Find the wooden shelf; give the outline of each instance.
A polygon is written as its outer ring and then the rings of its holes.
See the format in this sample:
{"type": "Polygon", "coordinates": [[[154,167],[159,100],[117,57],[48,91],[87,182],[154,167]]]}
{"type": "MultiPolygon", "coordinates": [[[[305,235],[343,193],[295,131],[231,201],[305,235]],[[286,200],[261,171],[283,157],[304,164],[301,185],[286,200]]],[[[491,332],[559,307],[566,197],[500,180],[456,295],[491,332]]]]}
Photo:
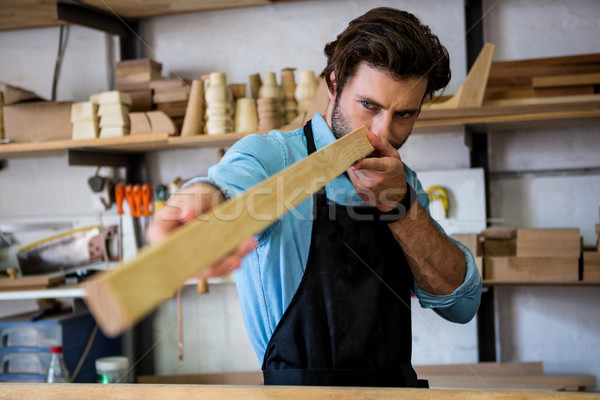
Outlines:
{"type": "MultiPolygon", "coordinates": [[[[244,7],[261,6],[273,4],[275,0],[207,0],[185,1],[157,0],[83,0],[79,2],[111,13],[115,13],[123,17],[134,19],[165,15],[244,7]]],[[[4,0],[2,4],[2,13],[0,13],[0,30],[12,30],[56,26],[66,24],[56,18],[56,0],[4,0]]],[[[284,0],[289,1],[300,1],[298,0],[284,0]]],[[[278,4],[283,0],[277,0],[278,4]]]]}
{"type": "Polygon", "coordinates": [[[0,159],[30,157],[63,153],[70,149],[89,149],[122,152],[142,152],[183,148],[227,146],[231,145],[247,134],[204,135],[185,137],[171,137],[165,133],[157,133],[156,134],[125,136],[127,137],[80,140],[61,140],[40,142],[12,143],[0,144],[0,159]]]}
{"type": "Polygon", "coordinates": [[[600,281],[596,282],[590,281],[559,282],[548,282],[526,281],[513,281],[491,280],[487,280],[483,279],[482,283],[484,287],[499,286],[566,286],[582,287],[591,286],[600,286],[600,281]]]}
{"type": "MultiPolygon", "coordinates": [[[[563,123],[570,125],[575,121],[584,124],[600,124],[600,95],[593,95],[582,101],[566,101],[561,103],[486,106],[475,108],[444,110],[432,110],[426,109],[422,111],[415,125],[415,133],[443,132],[444,128],[476,124],[483,124],[489,127],[526,126],[550,126],[555,127],[563,123]]],[[[218,135],[203,135],[182,137],[165,134],[136,135],[118,138],[83,140],[63,140],[32,143],[18,143],[0,144],[0,159],[37,156],[59,152],[64,152],[70,149],[88,149],[127,152],[141,152],[185,148],[229,146],[248,134],[233,133],[218,135]]],[[[256,132],[262,134],[269,133],[266,131],[256,132]]]]}

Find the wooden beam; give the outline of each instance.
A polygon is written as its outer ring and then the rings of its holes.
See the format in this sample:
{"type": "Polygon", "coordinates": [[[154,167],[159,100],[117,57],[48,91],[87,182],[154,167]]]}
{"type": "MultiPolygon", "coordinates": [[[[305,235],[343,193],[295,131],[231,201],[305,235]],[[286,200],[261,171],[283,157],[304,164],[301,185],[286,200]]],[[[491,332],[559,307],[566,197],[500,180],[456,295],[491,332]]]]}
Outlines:
{"type": "Polygon", "coordinates": [[[399,399],[434,400],[547,400],[598,399],[597,393],[544,392],[489,390],[471,390],[467,391],[389,388],[364,388],[273,386],[269,387],[247,386],[183,385],[113,384],[55,384],[33,383],[27,384],[3,383],[1,392],[7,398],[33,398],[43,400],[54,400],[100,398],[116,398],[124,400],[135,399],[167,399],[171,400],[201,398],[206,400],[225,399],[303,400],[309,398],[318,398],[322,400],[333,400],[372,399],[376,400],[399,399]]]}
{"type": "Polygon", "coordinates": [[[431,109],[451,109],[462,108],[479,107],[482,105],[492,62],[495,46],[488,42],[481,51],[463,83],[456,94],[451,98],[445,102],[441,103],[435,103],[431,105],[431,109]]]}
{"type": "Polygon", "coordinates": [[[239,197],[226,201],[192,222],[180,228],[158,246],[143,249],[136,258],[122,267],[102,274],[93,278],[84,285],[87,292],[87,304],[105,334],[115,336],[127,329],[158,306],[163,300],[170,297],[187,280],[213,264],[235,248],[242,239],[259,233],[321,188],[328,182],[341,174],[353,164],[374,150],[366,136],[367,128],[361,127],[324,148],[257,185],[239,197]]]}

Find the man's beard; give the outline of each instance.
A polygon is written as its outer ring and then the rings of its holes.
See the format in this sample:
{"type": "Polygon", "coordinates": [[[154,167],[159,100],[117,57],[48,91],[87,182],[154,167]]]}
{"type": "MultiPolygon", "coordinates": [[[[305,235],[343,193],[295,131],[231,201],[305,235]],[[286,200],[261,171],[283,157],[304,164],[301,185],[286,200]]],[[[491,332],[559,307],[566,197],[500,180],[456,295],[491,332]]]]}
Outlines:
{"type": "Polygon", "coordinates": [[[353,130],[348,119],[345,114],[342,113],[340,106],[340,100],[341,94],[337,94],[332,112],[332,131],[337,140],[353,130]]]}
{"type": "MultiPolygon", "coordinates": [[[[350,123],[349,119],[342,111],[340,106],[340,102],[341,94],[337,94],[332,112],[332,131],[336,139],[340,139],[342,137],[346,134],[354,130],[350,123]]],[[[412,130],[400,144],[390,143],[396,150],[399,150],[406,142],[412,132],[412,130]]]]}

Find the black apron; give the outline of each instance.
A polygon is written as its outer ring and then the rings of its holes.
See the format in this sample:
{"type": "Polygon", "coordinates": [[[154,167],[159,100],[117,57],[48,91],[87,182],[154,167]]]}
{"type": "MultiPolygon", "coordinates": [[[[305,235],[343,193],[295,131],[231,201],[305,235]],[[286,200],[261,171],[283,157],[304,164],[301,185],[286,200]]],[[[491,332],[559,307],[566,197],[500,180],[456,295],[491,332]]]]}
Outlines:
{"type": "MultiPolygon", "coordinates": [[[[390,387],[426,387],[426,382],[419,382],[411,364],[411,350],[412,344],[410,298],[413,277],[402,251],[385,222],[378,221],[379,211],[373,207],[354,207],[329,205],[324,188],[314,196],[314,209],[316,216],[313,223],[311,243],[306,269],[298,289],[271,337],[265,353],[262,367],[265,385],[361,386],[390,387]]],[[[304,128],[309,155],[316,151],[310,120],[304,128]]]]}

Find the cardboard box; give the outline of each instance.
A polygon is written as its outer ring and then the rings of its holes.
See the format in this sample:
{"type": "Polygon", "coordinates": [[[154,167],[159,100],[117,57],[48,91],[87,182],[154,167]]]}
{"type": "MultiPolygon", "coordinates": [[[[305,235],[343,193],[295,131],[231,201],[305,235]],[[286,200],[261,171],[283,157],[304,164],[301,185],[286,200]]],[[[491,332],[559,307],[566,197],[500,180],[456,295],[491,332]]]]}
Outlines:
{"type": "Polygon", "coordinates": [[[516,257],[485,257],[484,266],[484,271],[485,279],[509,282],[577,282],[579,279],[579,258],[552,258],[530,257],[526,258],[516,257]]]}
{"type": "Polygon", "coordinates": [[[517,229],[516,253],[517,257],[541,257],[564,258],[580,258],[581,254],[581,238],[579,228],[571,229],[517,229]]]}
{"type": "Polygon", "coordinates": [[[71,114],[71,106],[72,102],[30,102],[4,106],[4,114],[5,136],[8,139],[15,142],[36,142],[52,140],[71,140],[72,128],[70,120],[71,114]]]}
{"type": "Polygon", "coordinates": [[[589,281],[600,282],[600,252],[583,252],[583,281],[589,281]]]}

